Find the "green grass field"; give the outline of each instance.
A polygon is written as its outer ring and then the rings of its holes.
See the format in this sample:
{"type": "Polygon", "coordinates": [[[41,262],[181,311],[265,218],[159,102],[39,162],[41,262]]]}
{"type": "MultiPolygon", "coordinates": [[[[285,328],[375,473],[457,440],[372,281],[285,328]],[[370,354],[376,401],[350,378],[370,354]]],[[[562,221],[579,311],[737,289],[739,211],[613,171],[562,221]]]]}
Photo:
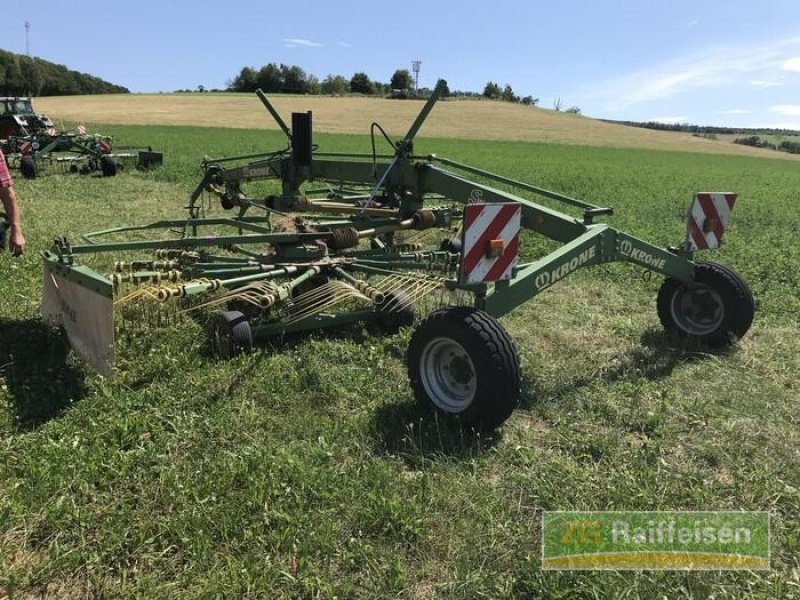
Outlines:
{"type": "MultiPolygon", "coordinates": [[[[200,158],[275,149],[285,141],[275,132],[174,127],[103,127],[130,145],[147,144],[165,151],[165,167],[149,174],[127,172],[111,179],[56,174],[18,183],[29,249],[22,259],[0,256],[0,582],[0,596],[71,598],[241,598],[800,598],[800,341],[797,336],[800,289],[797,201],[800,173],[793,161],[730,156],[522,143],[419,139],[417,153],[432,152],[617,209],[609,223],[661,245],[683,240],[685,209],[694,191],[735,191],[740,194],[725,246],[706,257],[733,266],[749,281],[757,300],[757,318],[747,337],[725,354],[711,355],[680,348],[662,333],[654,307],[660,281],[626,265],[581,271],[503,319],[522,357],[523,404],[499,432],[479,435],[433,419],[416,407],[406,383],[404,356],[411,330],[387,337],[367,327],[297,337],[222,364],[212,360],[202,324],[188,318],[167,329],[132,327],[118,341],[118,377],[108,380],[94,375],[70,353],[62,335],[39,325],[41,266],[37,252],[58,235],[179,215],[200,175],[200,158]],[[540,511],[573,509],[702,510],[769,510],[772,514],[772,570],[768,572],[545,572],[540,569],[540,511]]],[[[368,137],[316,135],[321,150],[369,150],[368,137]]]]}

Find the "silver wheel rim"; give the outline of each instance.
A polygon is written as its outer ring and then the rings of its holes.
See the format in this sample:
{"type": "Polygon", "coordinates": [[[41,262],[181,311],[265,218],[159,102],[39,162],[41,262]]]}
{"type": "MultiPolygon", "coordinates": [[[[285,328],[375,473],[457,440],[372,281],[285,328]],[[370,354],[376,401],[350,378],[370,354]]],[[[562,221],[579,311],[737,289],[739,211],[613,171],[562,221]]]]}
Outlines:
{"type": "Polygon", "coordinates": [[[673,320],[679,327],[689,335],[700,336],[711,334],[719,328],[725,316],[725,310],[722,298],[714,289],[704,285],[699,285],[692,288],[684,288],[677,291],[673,297],[670,308],[673,320]]]}
{"type": "Polygon", "coordinates": [[[436,407],[448,413],[460,413],[467,409],[473,401],[477,390],[477,377],[473,363],[467,352],[461,345],[449,338],[440,337],[432,340],[425,346],[420,359],[420,375],[421,381],[429,398],[436,407]]]}

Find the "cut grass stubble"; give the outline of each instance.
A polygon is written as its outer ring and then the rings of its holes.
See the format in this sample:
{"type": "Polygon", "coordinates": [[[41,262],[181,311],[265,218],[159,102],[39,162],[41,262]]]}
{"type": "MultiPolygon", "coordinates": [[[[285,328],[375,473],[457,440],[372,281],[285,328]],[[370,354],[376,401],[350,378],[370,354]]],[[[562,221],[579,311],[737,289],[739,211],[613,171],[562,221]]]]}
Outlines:
{"type": "MultiPolygon", "coordinates": [[[[164,148],[167,165],[152,174],[125,173],[114,179],[54,175],[17,183],[26,221],[29,251],[21,260],[0,259],[3,399],[0,457],[0,584],[8,594],[80,596],[401,597],[788,597],[798,592],[800,512],[797,309],[799,252],[793,223],[794,195],[800,176],[788,161],[521,143],[420,139],[419,152],[430,151],[616,208],[613,225],[660,244],[678,243],[683,235],[685,205],[695,190],[734,190],[740,194],[726,246],[711,256],[736,267],[750,283],[758,300],[757,319],[749,335],[726,354],[708,355],[678,346],[661,332],[653,306],[659,283],[631,267],[615,266],[580,272],[503,319],[520,352],[524,376],[523,404],[500,432],[478,435],[432,418],[416,406],[406,385],[404,357],[410,330],[386,338],[368,328],[293,337],[224,364],[211,361],[202,324],[187,318],[164,330],[141,329],[120,339],[119,376],[109,381],[92,375],[69,351],[65,338],[37,324],[41,268],[36,253],[57,236],[121,223],[140,223],[178,215],[198,177],[199,154],[229,154],[276,147],[281,137],[270,132],[172,127],[110,127],[117,139],[164,148]],[[770,510],[773,514],[773,571],[765,573],[557,573],[540,571],[538,513],[544,509],[770,510]]],[[[365,149],[366,137],[320,135],[314,140],[326,150],[365,149]]]]}

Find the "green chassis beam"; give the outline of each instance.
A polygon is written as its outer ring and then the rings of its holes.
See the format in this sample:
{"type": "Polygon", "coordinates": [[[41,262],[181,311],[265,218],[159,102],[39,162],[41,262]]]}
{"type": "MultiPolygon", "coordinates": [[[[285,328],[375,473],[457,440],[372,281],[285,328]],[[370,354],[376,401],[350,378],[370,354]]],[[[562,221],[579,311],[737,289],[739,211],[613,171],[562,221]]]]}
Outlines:
{"type": "MultiPolygon", "coordinates": [[[[504,314],[581,268],[616,261],[625,261],[686,283],[692,283],[694,265],[689,256],[680,256],[603,224],[592,224],[594,217],[613,213],[611,209],[598,207],[586,202],[433,155],[421,159],[412,155],[413,141],[444,88],[444,81],[439,81],[433,93],[402,140],[394,144],[393,156],[322,153],[314,153],[310,167],[295,165],[291,156],[292,132],[260,89],[257,95],[289,140],[289,148],[271,153],[203,161],[204,177],[191,195],[190,220],[186,221],[164,221],[140,227],[121,227],[84,235],[89,245],[56,248],[56,254],[46,253],[45,259],[81,282],[96,286],[107,281],[87,268],[71,264],[74,255],[111,251],[166,248],[237,247],[242,255],[257,256],[242,246],[256,244],[300,245],[330,236],[331,227],[352,226],[362,229],[401,220],[422,209],[426,195],[436,195],[462,204],[512,202],[521,205],[523,227],[563,244],[559,249],[529,264],[517,266],[511,280],[491,284],[463,285],[453,278],[446,281],[447,288],[468,290],[475,294],[475,304],[496,316],[504,314]],[[381,188],[401,199],[396,217],[374,220],[364,215],[330,224],[328,230],[307,234],[269,232],[267,218],[244,218],[245,204],[236,219],[200,219],[191,213],[195,201],[208,186],[224,184],[227,193],[239,193],[240,182],[280,178],[283,194],[275,201],[281,210],[306,211],[297,202],[303,184],[317,180],[336,186],[353,185],[372,188],[371,200],[381,188]],[[472,180],[438,166],[445,166],[584,210],[583,219],[579,219],[514,194],[472,180]],[[194,236],[174,239],[112,242],[98,243],[95,238],[114,233],[163,229],[169,227],[183,227],[184,232],[191,230],[194,236]],[[240,235],[200,237],[197,232],[203,225],[224,225],[238,228],[240,235]],[[252,158],[254,162],[226,169],[220,164],[252,158]]],[[[377,251],[373,253],[358,252],[354,266],[362,259],[364,268],[378,271],[384,265],[388,274],[411,265],[377,251]]],[[[284,326],[265,325],[262,331],[289,330],[284,326]]],[[[301,264],[305,257],[301,248],[295,258],[301,264]]],[[[340,316],[329,322],[348,321],[350,317],[340,316]]],[[[319,256],[308,254],[306,260],[319,260],[319,256]]],[[[305,322],[291,327],[306,328],[305,322]]]]}
{"type": "Polygon", "coordinates": [[[49,271],[57,274],[92,291],[96,292],[109,299],[113,297],[113,286],[110,280],[88,267],[80,265],[66,264],[62,263],[59,256],[49,251],[43,251],[41,254],[43,258],[45,267],[45,274],[49,271]]]}

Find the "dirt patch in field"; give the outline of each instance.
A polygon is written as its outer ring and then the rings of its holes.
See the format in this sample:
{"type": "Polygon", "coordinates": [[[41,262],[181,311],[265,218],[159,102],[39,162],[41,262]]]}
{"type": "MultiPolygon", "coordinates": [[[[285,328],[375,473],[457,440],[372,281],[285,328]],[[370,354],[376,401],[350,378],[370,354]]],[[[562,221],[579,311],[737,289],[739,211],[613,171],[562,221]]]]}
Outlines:
{"type": "MultiPolygon", "coordinates": [[[[545,142],[578,145],[717,153],[797,160],[793,155],[733,144],[729,141],[708,139],[681,132],[664,132],[616,125],[577,115],[498,101],[472,100],[445,100],[438,103],[419,133],[427,137],[545,142]]],[[[83,122],[134,125],[177,125],[261,129],[279,129],[255,94],[208,94],[152,94],[48,97],[34,100],[37,111],[49,114],[57,124],[83,122]]],[[[358,97],[276,96],[269,99],[288,123],[292,112],[313,111],[314,129],[319,132],[367,134],[372,122],[377,122],[395,138],[404,134],[422,107],[419,101],[358,97]]]]}

